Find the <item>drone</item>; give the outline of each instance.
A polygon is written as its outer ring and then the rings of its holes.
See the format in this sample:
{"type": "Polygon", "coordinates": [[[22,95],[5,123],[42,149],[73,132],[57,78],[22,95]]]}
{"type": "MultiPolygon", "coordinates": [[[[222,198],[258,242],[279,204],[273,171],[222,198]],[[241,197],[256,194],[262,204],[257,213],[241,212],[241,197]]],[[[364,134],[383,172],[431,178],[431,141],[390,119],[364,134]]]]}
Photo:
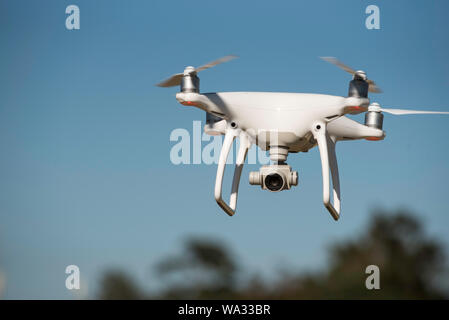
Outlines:
{"type": "Polygon", "coordinates": [[[276,192],[287,190],[298,184],[298,174],[286,162],[289,153],[307,152],[318,145],[321,160],[323,187],[323,204],[335,220],[339,219],[341,211],[340,182],[335,148],[338,141],[365,139],[371,141],[383,140],[386,135],[383,129],[383,112],[395,115],[424,114],[449,114],[449,112],[425,111],[383,108],[377,103],[370,103],[368,92],[377,93],[382,92],[375,82],[369,79],[364,71],[352,69],[333,57],[321,57],[326,61],[337,66],[352,75],[347,97],[323,94],[271,92],[224,92],[200,93],[198,73],[209,68],[236,58],[236,55],[229,55],[196,68],[191,66],[186,67],[183,73],[175,74],[156,85],[162,87],[180,86],[180,91],[176,95],[177,101],[183,105],[199,108],[206,112],[205,133],[209,135],[225,135],[219,158],[214,191],[214,197],[219,206],[230,216],[235,215],[240,178],[249,148],[254,144],[269,152],[270,165],[264,165],[256,172],[249,172],[249,184],[260,185],[262,189],[276,192]],[[236,137],[240,140],[234,172],[229,203],[223,200],[222,189],[225,166],[229,154],[236,137]],[[355,121],[346,116],[365,113],[365,124],[355,121]],[[331,178],[332,180],[332,200],[331,197],[331,178]]]}

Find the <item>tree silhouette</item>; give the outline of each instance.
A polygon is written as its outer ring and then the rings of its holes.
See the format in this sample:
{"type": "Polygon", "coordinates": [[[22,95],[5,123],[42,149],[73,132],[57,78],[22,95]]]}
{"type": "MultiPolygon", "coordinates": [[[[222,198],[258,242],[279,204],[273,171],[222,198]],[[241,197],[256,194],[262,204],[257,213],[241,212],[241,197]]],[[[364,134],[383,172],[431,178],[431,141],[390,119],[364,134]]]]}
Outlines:
{"type": "Polygon", "coordinates": [[[423,232],[421,222],[405,211],[399,211],[392,215],[378,210],[371,220],[366,231],[356,238],[339,243],[331,247],[328,266],[327,270],[311,275],[304,275],[300,274],[283,280],[276,288],[273,295],[267,297],[273,297],[287,299],[430,299],[437,299],[447,297],[446,293],[438,286],[438,280],[444,279],[446,271],[443,247],[436,241],[426,236],[423,232]],[[380,290],[367,290],[365,283],[366,277],[365,270],[368,265],[377,265],[380,270],[381,286],[380,290]]]}
{"type": "Polygon", "coordinates": [[[185,243],[184,251],[181,255],[167,258],[162,261],[158,264],[156,269],[159,275],[166,277],[167,276],[176,277],[181,280],[172,285],[162,296],[166,298],[180,298],[199,299],[203,298],[207,299],[224,298],[232,293],[234,289],[235,276],[237,269],[236,264],[227,248],[220,242],[212,239],[190,238],[185,243]]]}
{"type": "MultiPolygon", "coordinates": [[[[169,299],[434,299],[449,298],[448,292],[444,290],[443,280],[447,277],[447,268],[442,244],[426,235],[421,222],[415,217],[405,210],[390,213],[378,209],[373,215],[366,229],[361,231],[360,235],[337,243],[330,247],[327,266],[323,270],[310,273],[299,272],[280,275],[281,281],[268,285],[258,274],[254,275],[242,285],[236,286],[236,280],[239,270],[231,252],[219,241],[206,238],[191,238],[187,240],[182,253],[162,260],[156,267],[157,274],[167,283],[165,289],[155,293],[150,297],[169,299]],[[365,270],[368,265],[377,265],[380,270],[380,290],[368,290],[365,285],[366,276],[365,270]]],[[[145,296],[122,274],[111,274],[103,280],[102,298],[144,298],[150,296],[145,296]]]]}
{"type": "Polygon", "coordinates": [[[137,300],[145,298],[144,294],[141,292],[131,279],[124,273],[120,271],[108,271],[104,276],[101,283],[101,288],[100,299],[111,300],[137,300]]]}

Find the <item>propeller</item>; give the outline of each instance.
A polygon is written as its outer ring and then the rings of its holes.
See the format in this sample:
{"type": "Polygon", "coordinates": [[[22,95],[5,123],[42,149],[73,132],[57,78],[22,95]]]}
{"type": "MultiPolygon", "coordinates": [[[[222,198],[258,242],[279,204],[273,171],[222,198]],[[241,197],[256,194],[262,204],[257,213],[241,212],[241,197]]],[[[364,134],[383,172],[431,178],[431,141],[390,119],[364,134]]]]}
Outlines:
{"type": "Polygon", "coordinates": [[[239,56],[233,55],[228,55],[208,63],[196,68],[192,67],[187,67],[184,71],[183,73],[179,73],[175,74],[161,82],[157,84],[157,86],[162,87],[169,87],[176,86],[181,84],[182,77],[185,75],[196,73],[205,70],[222,63],[229,61],[238,57],[239,56]]]}
{"type": "Polygon", "coordinates": [[[377,103],[373,103],[369,106],[368,111],[384,112],[395,115],[402,115],[423,114],[449,114],[449,112],[435,111],[431,111],[411,110],[403,109],[385,108],[381,108],[379,104],[377,103]]]}
{"type": "Polygon", "coordinates": [[[399,109],[391,109],[381,108],[381,111],[395,115],[401,115],[420,114],[449,114],[449,112],[428,111],[411,110],[399,109]]]}
{"type": "Polygon", "coordinates": [[[367,79],[365,72],[364,72],[360,70],[357,71],[350,67],[344,64],[340,61],[334,57],[321,57],[321,59],[334,65],[351,74],[355,77],[357,77],[361,78],[366,81],[369,85],[369,89],[368,87],[369,92],[377,93],[381,93],[382,91],[375,83],[373,80],[367,79]]]}

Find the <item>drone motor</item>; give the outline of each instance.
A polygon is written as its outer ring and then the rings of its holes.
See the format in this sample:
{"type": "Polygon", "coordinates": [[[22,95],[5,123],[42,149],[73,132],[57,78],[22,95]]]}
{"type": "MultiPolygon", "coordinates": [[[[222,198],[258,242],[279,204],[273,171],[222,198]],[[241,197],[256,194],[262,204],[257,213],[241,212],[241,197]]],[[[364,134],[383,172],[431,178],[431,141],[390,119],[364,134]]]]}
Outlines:
{"type": "Polygon", "coordinates": [[[368,96],[369,84],[367,81],[366,74],[362,71],[357,71],[354,75],[353,80],[350,81],[348,92],[348,97],[367,98],[368,96]]]}
{"type": "Polygon", "coordinates": [[[196,73],[194,68],[192,67],[187,67],[185,70],[181,80],[181,92],[190,93],[199,93],[199,78],[196,73]]]}
{"type": "Polygon", "coordinates": [[[383,126],[383,118],[384,118],[383,114],[379,111],[369,111],[365,113],[365,124],[366,126],[382,130],[383,126]]]}
{"type": "Polygon", "coordinates": [[[377,103],[373,103],[368,107],[368,111],[365,114],[365,124],[366,126],[382,130],[383,126],[383,119],[384,117],[382,113],[382,109],[381,109],[379,104],[377,103]]]}

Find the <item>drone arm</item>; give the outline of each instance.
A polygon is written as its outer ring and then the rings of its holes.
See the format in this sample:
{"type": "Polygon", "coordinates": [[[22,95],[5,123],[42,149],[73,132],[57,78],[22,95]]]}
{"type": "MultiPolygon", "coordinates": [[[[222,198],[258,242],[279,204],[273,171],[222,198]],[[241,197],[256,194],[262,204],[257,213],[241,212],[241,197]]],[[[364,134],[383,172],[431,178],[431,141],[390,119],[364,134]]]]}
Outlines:
{"type": "Polygon", "coordinates": [[[248,150],[250,146],[250,142],[247,135],[243,132],[240,132],[234,129],[228,129],[226,132],[222,148],[219,159],[215,187],[215,198],[219,206],[230,216],[235,214],[239,185],[241,174],[248,150]],[[240,144],[235,167],[229,206],[222,198],[222,186],[225,167],[228,156],[234,140],[238,134],[239,136],[240,140],[240,144]]]}
{"type": "Polygon", "coordinates": [[[328,134],[326,128],[326,124],[320,123],[315,125],[312,131],[317,142],[320,153],[322,167],[323,185],[323,203],[335,220],[339,219],[341,205],[340,202],[340,189],[338,168],[335,151],[335,143],[328,134]],[[330,196],[330,171],[332,175],[333,189],[333,203],[331,203],[330,196]]]}

